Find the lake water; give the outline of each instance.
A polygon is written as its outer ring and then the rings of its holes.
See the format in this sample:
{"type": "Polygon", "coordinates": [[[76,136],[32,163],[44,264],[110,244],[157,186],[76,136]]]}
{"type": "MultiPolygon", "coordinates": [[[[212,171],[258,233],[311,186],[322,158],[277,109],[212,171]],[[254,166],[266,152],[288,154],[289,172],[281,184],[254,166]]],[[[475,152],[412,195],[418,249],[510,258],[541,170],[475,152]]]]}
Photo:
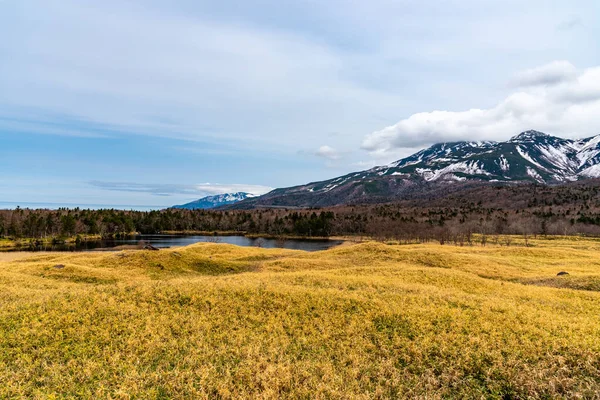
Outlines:
{"type": "Polygon", "coordinates": [[[77,245],[73,244],[55,245],[51,245],[36,247],[35,249],[21,248],[18,250],[47,251],[88,251],[102,249],[108,249],[125,245],[136,245],[142,240],[146,243],[158,248],[167,248],[184,246],[200,242],[205,242],[224,243],[248,247],[281,248],[308,251],[317,251],[324,250],[339,245],[343,241],[335,240],[308,240],[294,239],[280,240],[260,238],[250,238],[242,236],[212,236],[190,235],[139,235],[128,239],[109,240],[87,241],[77,245]]]}

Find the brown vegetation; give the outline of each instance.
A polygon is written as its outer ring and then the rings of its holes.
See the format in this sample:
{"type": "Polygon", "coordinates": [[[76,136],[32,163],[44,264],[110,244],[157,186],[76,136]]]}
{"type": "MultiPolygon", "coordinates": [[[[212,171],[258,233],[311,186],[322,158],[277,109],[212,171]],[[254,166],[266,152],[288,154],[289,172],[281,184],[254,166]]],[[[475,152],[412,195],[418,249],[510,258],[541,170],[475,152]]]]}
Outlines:
{"type": "Polygon", "coordinates": [[[530,239],[531,246],[442,246],[435,244],[396,246],[370,242],[312,253],[277,249],[244,248],[207,242],[173,250],[106,253],[41,254],[0,264],[0,398],[178,398],[219,399],[290,398],[365,399],[404,398],[597,398],[600,391],[600,292],[596,291],[600,268],[598,240],[573,238],[549,240],[530,239]],[[538,286],[543,282],[561,282],[563,288],[538,286]],[[569,271],[570,276],[556,277],[558,271],[569,271]]]}

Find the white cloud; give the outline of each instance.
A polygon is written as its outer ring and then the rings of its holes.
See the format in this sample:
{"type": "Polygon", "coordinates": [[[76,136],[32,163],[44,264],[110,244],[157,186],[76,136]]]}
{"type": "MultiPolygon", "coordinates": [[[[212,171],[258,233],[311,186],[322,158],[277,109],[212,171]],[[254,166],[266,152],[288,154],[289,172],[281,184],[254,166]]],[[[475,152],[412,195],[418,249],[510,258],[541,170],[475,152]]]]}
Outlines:
{"type": "Polygon", "coordinates": [[[342,157],[341,156],[340,152],[333,148],[327,145],[322,145],[315,153],[315,155],[332,160],[338,160],[342,157]]]}
{"type": "Polygon", "coordinates": [[[207,183],[205,184],[201,184],[195,185],[196,190],[207,193],[212,194],[232,193],[239,192],[245,192],[256,195],[261,195],[270,192],[273,188],[265,186],[258,185],[238,184],[215,184],[207,183]]]}
{"type": "Polygon", "coordinates": [[[222,184],[214,183],[193,184],[189,185],[185,184],[144,184],[128,182],[116,182],[92,181],[88,183],[97,188],[113,191],[147,193],[158,196],[185,195],[202,197],[206,196],[226,193],[245,192],[256,195],[262,195],[272,190],[273,188],[259,185],[237,184],[222,184]]]}
{"type": "MultiPolygon", "coordinates": [[[[281,186],[330,177],[333,173],[314,162],[316,148],[323,142],[338,150],[359,148],[364,135],[422,110],[467,110],[472,104],[487,109],[507,95],[506,77],[526,65],[533,66],[555,59],[569,60],[578,65],[596,65],[600,30],[598,0],[563,1],[548,8],[546,0],[460,0],[415,2],[380,0],[353,3],[345,0],[286,2],[271,0],[252,2],[237,0],[211,1],[107,0],[98,2],[30,0],[0,1],[0,37],[12,39],[0,41],[0,153],[18,153],[11,149],[12,140],[47,140],[38,134],[136,140],[142,145],[130,146],[131,157],[115,162],[119,155],[106,154],[106,163],[137,171],[156,168],[156,157],[139,157],[150,147],[166,138],[175,140],[164,148],[211,157],[186,155],[174,161],[177,172],[128,177],[133,183],[151,176],[155,183],[170,183],[174,175],[182,182],[190,182],[190,161],[195,159],[204,179],[225,182],[256,182],[281,186]],[[300,145],[298,139],[315,147],[293,155],[300,145]],[[560,22],[579,29],[558,30],[560,22]],[[259,162],[249,162],[260,155],[269,154],[259,162]],[[212,168],[211,160],[228,168],[212,168]]],[[[410,150],[374,144],[379,152],[371,155],[342,151],[340,160],[322,159],[325,166],[342,169],[362,159],[386,163],[410,150]]],[[[92,140],[60,137],[56,139],[74,144],[55,157],[60,162],[86,162],[84,152],[69,149],[91,147],[92,140]]],[[[111,168],[96,168],[85,180],[119,181],[121,172],[111,168]]],[[[43,181],[47,178],[33,155],[16,168],[43,181]]],[[[88,187],[103,198],[131,196],[133,204],[141,204],[144,193],[110,191],[88,187]]],[[[594,94],[580,89],[562,96],[587,99],[594,94]]],[[[60,191],[65,199],[74,195],[53,187],[34,194],[46,198],[49,191],[60,191]]],[[[418,148],[423,144],[418,134],[410,140],[418,148]]],[[[65,175],[75,174],[87,172],[73,167],[65,175]]],[[[543,89],[542,84],[524,90],[543,89]]]]}
{"type": "Polygon", "coordinates": [[[487,109],[472,109],[460,112],[444,111],[425,112],[414,114],[398,123],[367,135],[363,140],[362,148],[377,156],[409,147],[424,146],[439,142],[467,140],[502,140],[528,129],[535,129],[554,134],[571,137],[591,136],[600,133],[600,67],[591,68],[580,71],[570,67],[568,63],[559,62],[528,71],[521,75],[521,84],[527,86],[509,96],[494,107],[487,109]]]}
{"type": "Polygon", "coordinates": [[[544,85],[554,85],[563,82],[574,80],[578,74],[576,67],[568,61],[554,61],[554,62],[535,68],[524,71],[518,74],[512,82],[514,86],[521,87],[544,85]]]}
{"type": "MultiPolygon", "coordinates": [[[[200,12],[206,5],[199,5],[196,13],[180,13],[182,4],[168,6],[159,2],[120,2],[112,0],[86,5],[76,1],[46,2],[35,0],[25,0],[21,3],[0,8],[0,36],[21,38],[17,41],[0,41],[0,110],[21,107],[26,121],[36,122],[35,110],[42,110],[52,115],[76,118],[89,124],[100,123],[118,127],[123,133],[191,140],[209,138],[226,142],[251,137],[254,141],[280,150],[283,143],[293,148],[296,133],[315,140],[325,131],[337,130],[339,118],[350,110],[367,115],[363,101],[387,109],[397,96],[368,86],[342,72],[351,64],[362,62],[363,58],[351,56],[328,43],[293,30],[233,20],[224,16],[212,19],[209,13],[200,12]],[[307,113],[313,115],[309,120],[303,116],[307,113]]],[[[55,120],[43,121],[37,132],[72,136],[69,127],[58,127],[55,120]]],[[[356,142],[361,138],[360,122],[351,126],[356,142]]],[[[12,129],[13,122],[0,121],[0,129],[12,129]]]]}

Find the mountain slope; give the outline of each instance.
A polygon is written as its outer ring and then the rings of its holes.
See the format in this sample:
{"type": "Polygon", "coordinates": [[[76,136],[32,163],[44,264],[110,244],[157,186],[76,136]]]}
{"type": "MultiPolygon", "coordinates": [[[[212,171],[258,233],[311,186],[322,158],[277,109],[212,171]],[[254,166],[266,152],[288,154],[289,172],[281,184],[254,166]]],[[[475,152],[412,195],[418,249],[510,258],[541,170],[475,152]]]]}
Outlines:
{"type": "Polygon", "coordinates": [[[536,182],[543,184],[556,184],[600,176],[600,135],[580,140],[564,139],[533,130],[524,132],[504,142],[453,142],[436,144],[415,154],[387,165],[349,174],[329,180],[275,190],[265,195],[236,204],[233,208],[274,207],[318,207],[348,204],[383,202],[409,198],[431,197],[440,191],[447,193],[461,188],[487,184],[491,182],[504,183],[536,182]]]}
{"type": "Polygon", "coordinates": [[[255,197],[256,196],[249,193],[243,192],[238,192],[236,193],[229,193],[216,195],[212,196],[208,196],[192,202],[181,205],[177,205],[172,207],[172,208],[193,210],[198,209],[211,209],[219,207],[236,203],[241,201],[247,199],[255,197]]]}

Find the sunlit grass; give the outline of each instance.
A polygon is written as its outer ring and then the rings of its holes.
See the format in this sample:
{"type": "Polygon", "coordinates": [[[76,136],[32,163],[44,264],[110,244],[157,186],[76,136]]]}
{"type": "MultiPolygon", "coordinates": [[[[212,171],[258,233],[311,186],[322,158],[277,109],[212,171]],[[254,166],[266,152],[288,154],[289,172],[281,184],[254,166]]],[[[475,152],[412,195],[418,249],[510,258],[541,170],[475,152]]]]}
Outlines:
{"type": "Polygon", "coordinates": [[[453,397],[457,398],[518,397],[595,397],[600,390],[600,274],[599,241],[537,240],[529,247],[410,245],[398,247],[375,243],[351,245],[316,253],[239,247],[221,244],[199,244],[172,250],[107,253],[44,254],[0,262],[0,397],[206,398],[338,398],[453,397]],[[559,271],[567,271],[570,275],[557,277],[559,271]]]}

